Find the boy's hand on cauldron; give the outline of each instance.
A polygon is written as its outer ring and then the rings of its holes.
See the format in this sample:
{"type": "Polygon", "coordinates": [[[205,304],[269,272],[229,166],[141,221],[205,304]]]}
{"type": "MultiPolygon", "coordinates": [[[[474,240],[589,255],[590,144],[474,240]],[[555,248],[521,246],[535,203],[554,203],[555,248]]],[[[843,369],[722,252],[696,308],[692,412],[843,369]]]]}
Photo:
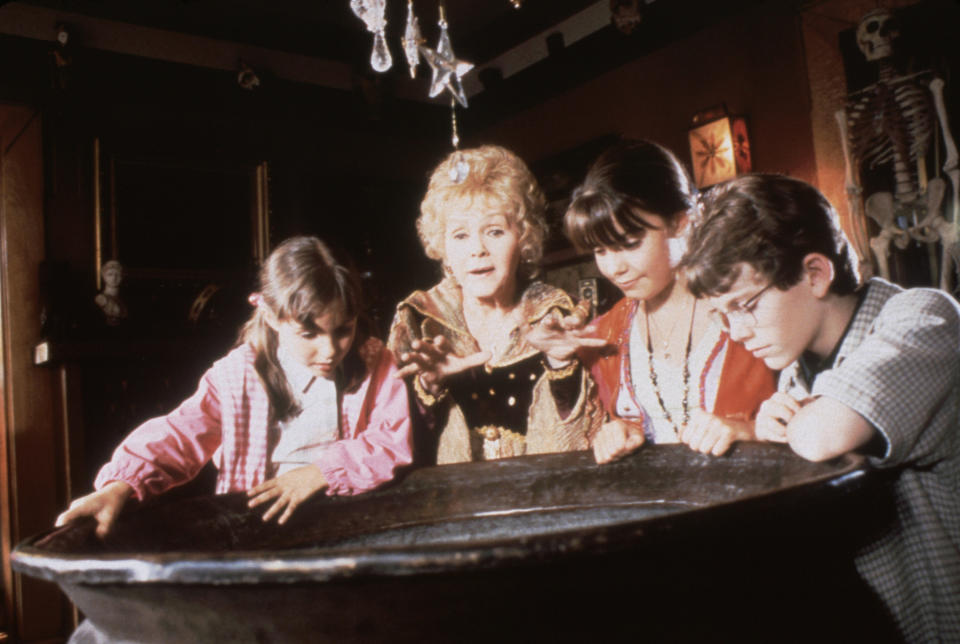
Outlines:
{"type": "Polygon", "coordinates": [[[680,430],[680,440],[693,450],[705,454],[720,456],[728,451],[735,441],[742,440],[750,440],[754,439],[753,422],[745,420],[719,417],[703,410],[697,409],[692,412],[690,422],[680,430]]]}
{"type": "Polygon", "coordinates": [[[787,439],[787,425],[803,405],[785,392],[776,392],[760,406],[756,420],[756,438],[762,440],[785,443],[787,439]]]}
{"type": "Polygon", "coordinates": [[[411,351],[401,353],[399,357],[400,368],[397,373],[397,377],[402,378],[412,375],[416,375],[424,389],[432,395],[437,395],[442,389],[444,380],[450,376],[483,364],[492,358],[489,351],[482,351],[462,357],[454,354],[448,340],[439,334],[435,338],[418,339],[411,342],[411,351]]]}
{"type": "Polygon", "coordinates": [[[595,437],[592,445],[596,462],[601,465],[618,459],[634,451],[643,445],[645,438],[641,425],[620,419],[615,419],[603,424],[595,437]]]}
{"type": "Polygon", "coordinates": [[[120,481],[113,481],[98,491],[74,500],[66,511],[60,514],[55,521],[55,526],[60,527],[76,519],[89,516],[94,518],[97,522],[96,535],[102,539],[111,531],[124,504],[133,492],[133,488],[127,483],[120,481]]]}
{"type": "Polygon", "coordinates": [[[275,478],[264,482],[248,491],[248,507],[253,508],[272,501],[273,503],[262,516],[264,523],[279,514],[278,524],[282,525],[287,521],[298,506],[319,491],[327,487],[328,483],[320,469],[312,465],[307,465],[287,472],[275,478]]]}
{"type": "Polygon", "coordinates": [[[605,340],[594,337],[595,327],[587,324],[587,313],[579,307],[569,315],[564,316],[556,309],[552,309],[549,313],[533,324],[525,325],[524,332],[527,343],[544,353],[553,368],[560,368],[574,358],[578,349],[588,347],[600,348],[608,344],[605,340]]]}

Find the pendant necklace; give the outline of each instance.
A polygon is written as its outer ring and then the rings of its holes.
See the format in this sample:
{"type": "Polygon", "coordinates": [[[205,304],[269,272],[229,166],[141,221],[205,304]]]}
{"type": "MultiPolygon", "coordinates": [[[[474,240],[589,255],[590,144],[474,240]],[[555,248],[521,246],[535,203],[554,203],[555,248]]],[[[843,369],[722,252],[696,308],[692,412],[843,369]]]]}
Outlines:
{"type": "Polygon", "coordinates": [[[651,343],[650,324],[657,326],[657,333],[660,337],[659,343],[666,359],[671,359],[671,354],[668,350],[670,341],[679,323],[680,316],[676,316],[666,336],[661,331],[660,326],[656,322],[646,311],[646,306],[644,303],[644,308],[647,325],[647,331],[648,349],[651,343]]]}
{"type": "MultiPolygon", "coordinates": [[[[665,404],[659,386],[654,361],[654,357],[650,332],[650,319],[645,305],[644,307],[646,338],[650,381],[656,398],[665,418],[673,427],[678,439],[680,435],[680,430],[665,404]]],[[[686,427],[689,421],[689,409],[688,405],[689,387],[689,363],[696,306],[696,300],[694,300],[690,316],[690,322],[684,354],[682,369],[682,377],[683,387],[681,404],[683,412],[682,427],[686,427]]]]}

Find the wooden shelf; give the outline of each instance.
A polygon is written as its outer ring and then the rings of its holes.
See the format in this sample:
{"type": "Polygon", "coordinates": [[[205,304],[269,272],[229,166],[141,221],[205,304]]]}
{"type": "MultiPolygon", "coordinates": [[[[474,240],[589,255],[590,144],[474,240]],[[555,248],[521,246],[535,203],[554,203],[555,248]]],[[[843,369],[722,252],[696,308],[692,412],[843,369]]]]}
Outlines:
{"type": "Polygon", "coordinates": [[[198,354],[210,351],[213,346],[220,347],[221,352],[226,351],[233,339],[219,335],[205,335],[188,338],[142,339],[101,339],[62,341],[43,341],[33,346],[33,364],[39,366],[48,366],[70,362],[81,362],[111,360],[129,360],[152,359],[157,360],[178,359],[188,353],[198,354]]]}

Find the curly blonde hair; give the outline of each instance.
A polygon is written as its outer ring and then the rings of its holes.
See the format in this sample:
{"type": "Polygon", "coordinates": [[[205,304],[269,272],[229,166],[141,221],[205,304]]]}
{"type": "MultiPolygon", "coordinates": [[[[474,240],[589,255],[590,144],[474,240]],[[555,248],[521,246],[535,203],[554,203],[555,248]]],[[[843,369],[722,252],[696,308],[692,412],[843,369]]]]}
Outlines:
{"type": "Polygon", "coordinates": [[[544,219],[546,199],[536,179],[525,163],[515,154],[500,146],[485,145],[475,148],[453,152],[436,167],[431,176],[426,195],[421,204],[421,214],[417,221],[418,234],[428,257],[442,262],[445,258],[444,243],[446,215],[455,210],[467,209],[502,214],[519,230],[520,271],[524,277],[533,277],[537,272],[547,228],[544,219]]]}

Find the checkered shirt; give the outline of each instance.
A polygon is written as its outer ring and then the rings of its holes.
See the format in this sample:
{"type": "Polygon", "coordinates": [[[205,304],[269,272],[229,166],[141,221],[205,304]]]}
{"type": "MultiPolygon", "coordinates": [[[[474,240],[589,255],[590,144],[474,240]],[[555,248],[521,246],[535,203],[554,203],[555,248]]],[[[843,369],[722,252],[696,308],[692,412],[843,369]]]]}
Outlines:
{"type": "MultiPolygon", "coordinates": [[[[874,426],[886,442],[884,455],[870,459],[877,468],[893,468],[896,521],[882,535],[858,553],[856,563],[860,574],[883,599],[908,642],[960,642],[960,423],[960,306],[945,293],[934,289],[904,289],[880,279],[873,279],[839,349],[834,367],[818,375],[811,393],[833,398],[859,413],[874,426]]],[[[796,362],[781,373],[780,388],[798,399],[807,396],[796,362]]]]}
{"type": "MultiPolygon", "coordinates": [[[[270,473],[269,447],[273,428],[269,420],[269,397],[254,368],[255,351],[244,343],[216,362],[204,375],[196,392],[168,415],[146,421],[125,438],[98,475],[94,486],[99,489],[109,482],[119,480],[129,483],[140,500],[191,480],[211,457],[218,470],[217,493],[244,491],[262,483],[270,473]]],[[[327,494],[346,495],[367,491],[393,478],[397,468],[413,461],[407,393],[391,355],[379,340],[371,338],[359,350],[369,370],[359,386],[340,394],[340,439],[332,442],[315,463],[328,481],[327,494]]]]}

